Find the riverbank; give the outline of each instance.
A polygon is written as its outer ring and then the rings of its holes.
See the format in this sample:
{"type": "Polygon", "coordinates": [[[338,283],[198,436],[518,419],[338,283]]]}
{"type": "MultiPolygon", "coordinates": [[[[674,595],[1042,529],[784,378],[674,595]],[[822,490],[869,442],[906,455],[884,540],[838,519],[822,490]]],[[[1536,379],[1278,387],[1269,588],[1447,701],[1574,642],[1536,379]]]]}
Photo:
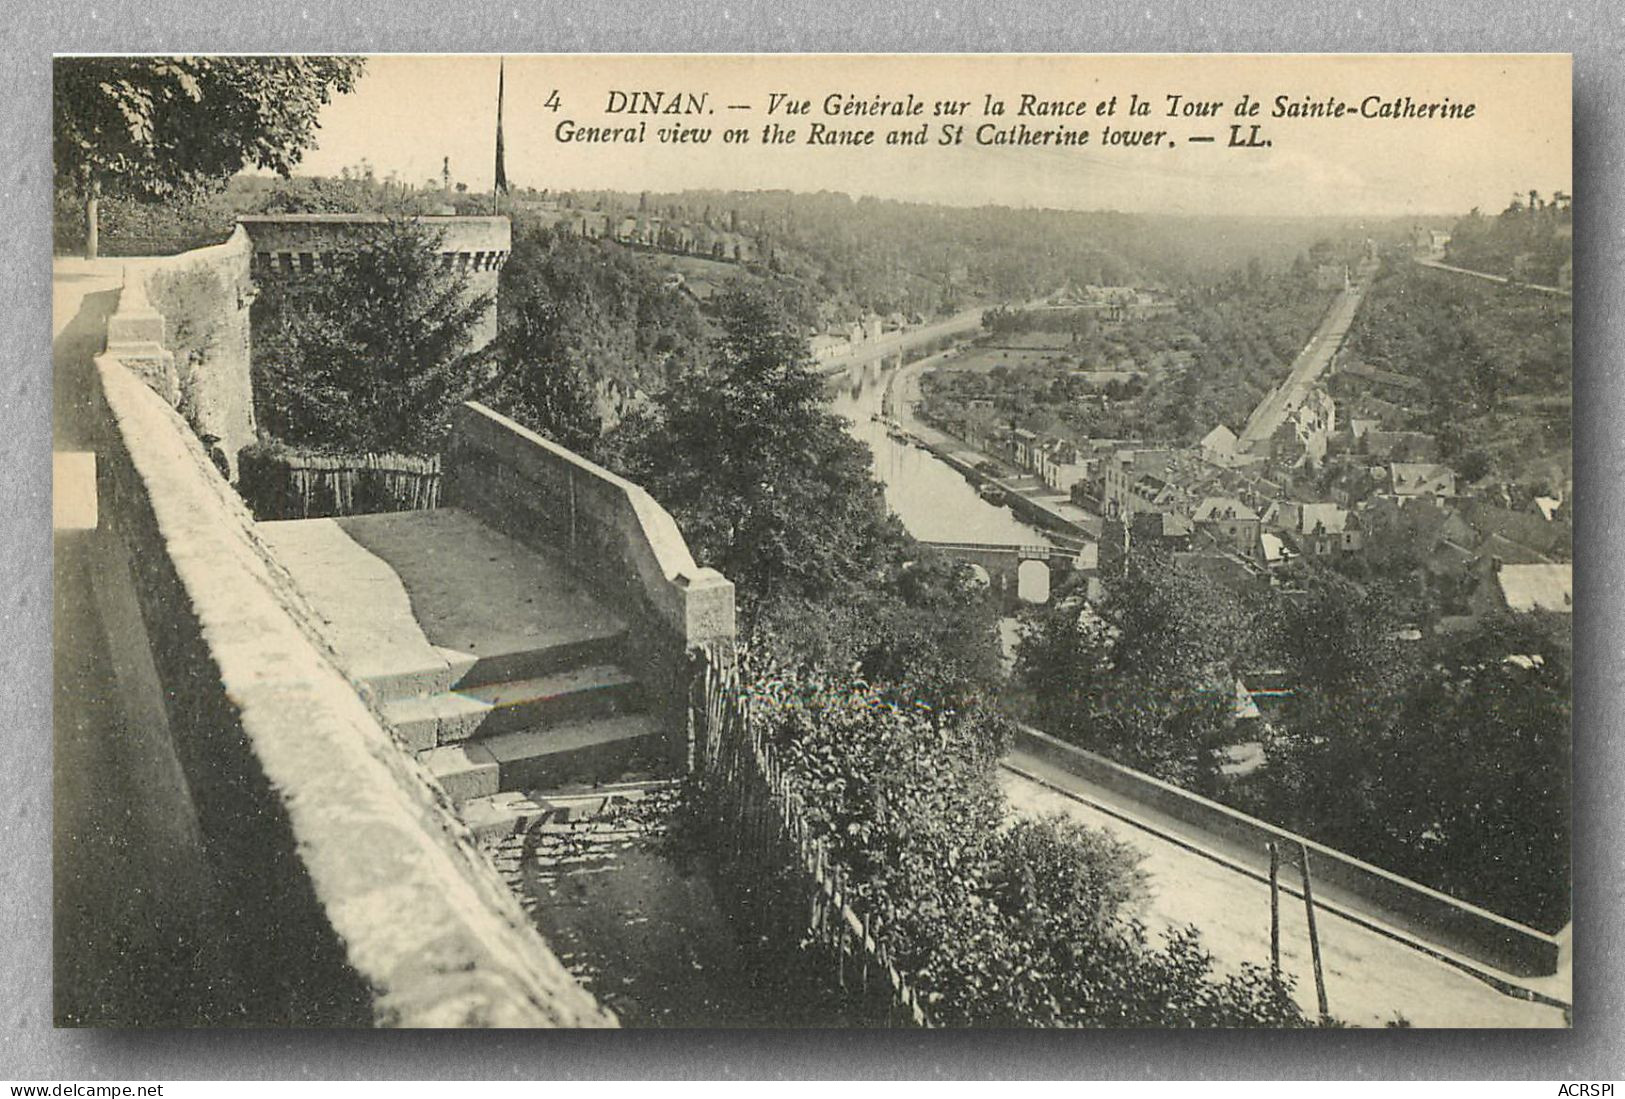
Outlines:
{"type": "Polygon", "coordinates": [[[1069,495],[1059,492],[1036,477],[1016,469],[1005,460],[981,450],[925,422],[915,413],[921,374],[957,347],[898,368],[888,379],[881,404],[896,419],[905,441],[926,450],[958,473],[980,491],[984,485],[993,485],[999,493],[998,505],[1007,506],[1022,521],[1066,539],[1093,543],[1099,540],[1103,524],[1100,518],[1071,502],[1069,495]],[[998,474],[988,471],[990,465],[1002,471],[998,474]]]}

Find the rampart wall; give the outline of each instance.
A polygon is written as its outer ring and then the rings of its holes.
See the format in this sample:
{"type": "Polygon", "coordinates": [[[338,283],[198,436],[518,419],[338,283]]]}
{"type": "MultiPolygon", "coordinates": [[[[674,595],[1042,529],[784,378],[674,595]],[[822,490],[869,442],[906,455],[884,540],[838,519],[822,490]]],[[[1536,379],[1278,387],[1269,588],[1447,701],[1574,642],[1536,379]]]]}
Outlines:
{"type": "Polygon", "coordinates": [[[250,273],[251,251],[247,235],[239,228],[227,242],[171,256],[132,258],[125,264],[125,284],[118,311],[108,324],[108,349],[117,351],[127,366],[140,372],[178,410],[200,438],[205,438],[229,476],[235,476],[236,454],[256,438],[251,379],[249,310],[255,294],[250,273]]]}
{"type": "MultiPolygon", "coordinates": [[[[637,668],[652,697],[661,700],[662,723],[670,730],[684,728],[686,702],[692,675],[688,655],[702,648],[731,654],[736,631],[734,585],[715,570],[697,566],[674,519],[645,490],[479,404],[469,402],[456,411],[442,466],[441,506],[464,508],[495,528],[570,565],[596,595],[612,603],[630,622],[631,665],[637,668]]],[[[685,746],[674,740],[674,753],[685,746]]]]}
{"type": "Polygon", "coordinates": [[[151,686],[124,705],[167,726],[218,896],[218,953],[233,970],[221,982],[242,990],[240,1012],[227,1021],[253,1025],[444,1026],[602,1026],[615,1022],[564,970],[426,775],[384,730],[360,691],[330,661],[299,595],[256,535],[250,516],[163,391],[168,376],[140,359],[152,331],[138,290],[126,317],[109,325],[109,350],[96,360],[102,418],[110,425],[98,473],[103,537],[129,565],[134,608],[124,642],[151,656],[151,686]]]}

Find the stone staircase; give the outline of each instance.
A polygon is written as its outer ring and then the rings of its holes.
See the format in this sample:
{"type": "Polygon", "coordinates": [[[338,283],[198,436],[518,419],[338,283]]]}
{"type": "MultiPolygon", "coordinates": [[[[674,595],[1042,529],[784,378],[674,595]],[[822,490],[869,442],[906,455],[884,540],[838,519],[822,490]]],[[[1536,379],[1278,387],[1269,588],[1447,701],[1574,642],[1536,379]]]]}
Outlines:
{"type": "Polygon", "coordinates": [[[661,733],[646,709],[641,683],[617,662],[621,638],[608,638],[596,646],[539,648],[508,664],[512,677],[490,680],[477,665],[453,687],[432,693],[384,700],[382,709],[386,719],[456,804],[505,792],[559,789],[646,777],[659,762],[661,733]]]}
{"type": "Polygon", "coordinates": [[[670,748],[638,677],[627,665],[627,624],[556,563],[453,508],[344,518],[263,522],[256,527],[305,595],[346,672],[370,687],[396,737],[425,765],[467,822],[489,829],[551,803],[551,797],[669,777],[670,748]]]}

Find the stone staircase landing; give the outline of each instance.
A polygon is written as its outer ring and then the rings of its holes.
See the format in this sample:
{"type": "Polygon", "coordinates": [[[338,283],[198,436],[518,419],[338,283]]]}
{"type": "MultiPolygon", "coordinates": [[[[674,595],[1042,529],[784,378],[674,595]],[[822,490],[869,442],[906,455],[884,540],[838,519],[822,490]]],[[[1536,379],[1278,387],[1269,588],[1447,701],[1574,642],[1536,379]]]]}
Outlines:
{"type": "Polygon", "coordinates": [[[339,518],[262,522],[256,527],[309,603],[343,670],[375,691],[385,717],[406,750],[414,752],[466,819],[488,821],[520,792],[533,796],[668,776],[671,756],[667,739],[651,714],[638,670],[625,666],[627,622],[589,593],[564,565],[494,530],[463,510],[448,508],[339,518]]]}

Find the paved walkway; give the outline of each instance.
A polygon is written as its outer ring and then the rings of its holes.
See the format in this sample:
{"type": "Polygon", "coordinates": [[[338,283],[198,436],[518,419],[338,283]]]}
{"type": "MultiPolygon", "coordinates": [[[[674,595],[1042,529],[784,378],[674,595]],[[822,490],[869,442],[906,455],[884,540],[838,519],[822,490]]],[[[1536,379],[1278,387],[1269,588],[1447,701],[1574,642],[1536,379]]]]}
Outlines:
{"type": "MultiPolygon", "coordinates": [[[[184,779],[169,740],[150,667],[107,641],[140,623],[127,565],[111,536],[94,529],[59,530],[53,539],[54,709],[53,719],[54,1015],[59,1026],[191,1025],[226,1022],[240,1015],[216,934],[211,934],[212,874],[200,842],[184,779]]],[[[58,452],[94,452],[105,427],[96,420],[91,358],[103,349],[106,319],[116,303],[122,262],[57,259],[53,279],[53,447],[58,452]]],[[[80,490],[94,494],[93,479],[80,490]]]]}
{"type": "MultiPolygon", "coordinates": [[[[1007,762],[1043,781],[1003,769],[999,779],[1016,813],[1027,816],[1058,814],[1110,832],[1141,851],[1154,890],[1147,921],[1155,928],[1195,924],[1221,968],[1231,969],[1244,962],[1269,964],[1269,891],[1266,883],[1096,806],[1111,805],[1112,794],[1024,753],[1012,753],[1007,762]]],[[[1317,904],[1317,921],[1330,1009],[1335,1018],[1356,1026],[1383,1026],[1400,1015],[1417,1027],[1562,1027],[1566,1022],[1561,1009],[1507,995],[1483,980],[1317,904]]],[[[1303,902],[1283,893],[1281,928],[1283,969],[1297,977],[1296,998],[1311,1015],[1317,1010],[1303,902]]],[[[1552,993],[1562,990],[1554,979],[1552,993]]]]}

